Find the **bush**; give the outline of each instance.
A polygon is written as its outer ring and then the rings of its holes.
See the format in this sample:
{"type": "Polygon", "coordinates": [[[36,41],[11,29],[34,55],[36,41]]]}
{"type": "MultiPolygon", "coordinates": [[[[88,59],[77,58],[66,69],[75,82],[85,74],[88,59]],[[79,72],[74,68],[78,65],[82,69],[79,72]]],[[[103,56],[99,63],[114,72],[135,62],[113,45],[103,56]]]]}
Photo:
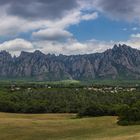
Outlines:
{"type": "Polygon", "coordinates": [[[134,104],[130,106],[126,105],[123,105],[122,108],[121,107],[118,114],[119,116],[118,121],[119,119],[118,124],[125,125],[132,124],[130,125],[135,124],[140,124],[139,121],[140,123],[140,102],[139,101],[134,104]]]}
{"type": "Polygon", "coordinates": [[[105,112],[107,112],[103,107],[102,105],[98,105],[98,104],[93,103],[86,106],[83,106],[82,109],[80,109],[79,113],[78,111],[78,116],[82,117],[83,116],[101,116],[105,115],[105,112]]]}

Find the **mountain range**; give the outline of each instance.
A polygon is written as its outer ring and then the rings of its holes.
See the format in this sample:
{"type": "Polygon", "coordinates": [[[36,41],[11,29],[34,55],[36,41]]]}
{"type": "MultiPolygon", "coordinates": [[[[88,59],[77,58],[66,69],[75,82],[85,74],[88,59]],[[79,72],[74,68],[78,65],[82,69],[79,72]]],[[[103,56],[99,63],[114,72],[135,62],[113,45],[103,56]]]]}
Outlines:
{"type": "Polygon", "coordinates": [[[132,48],[124,44],[122,45],[116,45],[111,49],[109,49],[102,53],[87,54],[81,55],[73,55],[69,56],[63,55],[62,54],[57,56],[53,54],[44,54],[41,52],[37,50],[35,52],[31,53],[22,51],[20,55],[17,58],[16,56],[12,57],[11,54],[6,51],[1,51],[0,54],[0,79],[5,79],[3,78],[10,79],[32,79],[42,81],[51,81],[71,79],[78,80],[84,80],[107,79],[140,79],[140,50],[132,48]]]}

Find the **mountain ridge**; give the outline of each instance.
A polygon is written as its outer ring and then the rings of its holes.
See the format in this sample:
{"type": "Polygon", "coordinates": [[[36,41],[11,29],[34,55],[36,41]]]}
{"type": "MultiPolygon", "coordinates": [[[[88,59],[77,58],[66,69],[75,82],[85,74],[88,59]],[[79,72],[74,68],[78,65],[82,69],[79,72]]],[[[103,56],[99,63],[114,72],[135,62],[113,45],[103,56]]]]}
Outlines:
{"type": "Polygon", "coordinates": [[[107,79],[119,79],[117,78],[126,79],[140,79],[140,50],[132,48],[131,47],[124,44],[122,45],[118,44],[120,45],[114,45],[113,49],[108,49],[102,53],[98,53],[78,55],[71,55],[69,56],[60,54],[60,55],[49,54],[45,54],[38,50],[32,53],[30,52],[26,52],[22,51],[20,55],[17,57],[12,57],[11,54],[6,51],[1,51],[0,54],[0,78],[21,78],[19,79],[26,78],[34,78],[35,80],[44,81],[48,81],[65,80],[69,79],[80,80],[84,80],[107,79]]]}

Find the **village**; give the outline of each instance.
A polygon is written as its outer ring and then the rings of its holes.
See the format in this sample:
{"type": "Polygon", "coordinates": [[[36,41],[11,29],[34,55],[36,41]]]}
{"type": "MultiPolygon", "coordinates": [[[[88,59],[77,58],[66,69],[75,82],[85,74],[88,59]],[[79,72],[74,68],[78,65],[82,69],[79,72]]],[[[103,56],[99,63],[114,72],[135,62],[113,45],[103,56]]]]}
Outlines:
{"type": "MultiPolygon", "coordinates": [[[[113,86],[83,86],[82,88],[80,87],[74,87],[76,92],[77,91],[78,91],[82,89],[84,90],[96,92],[101,92],[105,93],[109,92],[111,93],[126,92],[130,92],[137,91],[139,89],[138,86],[133,87],[113,86]]],[[[23,87],[18,86],[20,85],[13,84],[12,86],[11,84],[10,90],[13,91],[18,91],[23,90],[23,87]]],[[[26,92],[31,92],[34,87],[35,86],[25,86],[24,90],[28,91],[26,92]]],[[[50,89],[56,88],[57,87],[55,87],[48,85],[42,85],[41,88],[50,89]]],[[[58,88],[62,88],[58,86],[57,89],[58,88]]],[[[68,86],[67,88],[69,88],[68,86]]]]}
{"type": "Polygon", "coordinates": [[[92,87],[84,88],[85,90],[99,92],[104,92],[105,93],[106,92],[117,93],[121,91],[122,93],[122,91],[125,92],[130,92],[135,91],[138,89],[135,87],[121,87],[118,86],[114,87],[92,87]]]}

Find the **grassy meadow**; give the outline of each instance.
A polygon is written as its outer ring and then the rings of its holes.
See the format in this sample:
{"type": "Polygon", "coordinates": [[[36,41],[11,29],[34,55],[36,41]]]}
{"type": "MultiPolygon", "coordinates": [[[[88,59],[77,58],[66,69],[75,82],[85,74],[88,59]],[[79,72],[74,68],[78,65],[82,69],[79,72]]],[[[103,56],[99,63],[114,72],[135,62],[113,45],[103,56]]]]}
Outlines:
{"type": "Polygon", "coordinates": [[[135,126],[120,126],[116,124],[117,118],[118,117],[105,117],[85,118],[79,119],[73,114],[34,114],[36,115],[30,114],[16,114],[4,113],[0,113],[0,140],[139,140],[140,138],[140,127],[139,125],[135,126]]]}

